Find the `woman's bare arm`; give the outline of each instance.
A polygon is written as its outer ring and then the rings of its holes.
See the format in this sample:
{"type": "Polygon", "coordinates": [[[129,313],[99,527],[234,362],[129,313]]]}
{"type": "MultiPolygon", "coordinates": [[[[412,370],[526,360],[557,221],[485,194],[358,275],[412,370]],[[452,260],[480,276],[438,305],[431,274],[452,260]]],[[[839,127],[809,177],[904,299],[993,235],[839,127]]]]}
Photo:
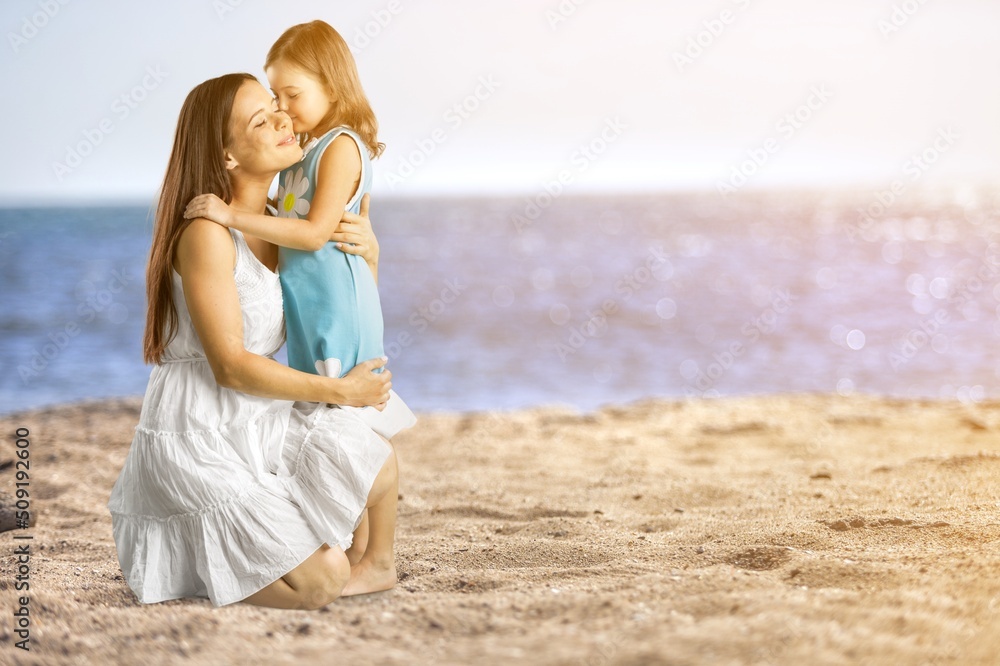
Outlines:
{"type": "Polygon", "coordinates": [[[251,394],[281,400],[298,400],[360,406],[384,403],[388,398],[390,372],[375,373],[370,370],[384,365],[384,360],[376,359],[360,364],[343,378],[332,378],[301,372],[271,359],[248,351],[244,348],[242,315],[233,273],[236,253],[231,234],[224,228],[206,219],[195,219],[183,232],[177,246],[177,262],[183,285],[184,294],[194,327],[205,350],[206,356],[219,385],[251,394]]]}

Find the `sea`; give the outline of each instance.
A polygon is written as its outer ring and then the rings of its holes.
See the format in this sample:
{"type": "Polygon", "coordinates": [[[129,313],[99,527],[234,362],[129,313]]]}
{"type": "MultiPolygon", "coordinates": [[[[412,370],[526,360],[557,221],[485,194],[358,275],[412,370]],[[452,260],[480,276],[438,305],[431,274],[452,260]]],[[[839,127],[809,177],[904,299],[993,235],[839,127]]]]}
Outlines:
{"type": "MultiPolygon", "coordinates": [[[[868,394],[976,402],[998,397],[1000,386],[1000,193],[966,189],[889,198],[889,192],[823,192],[687,193],[553,197],[546,193],[514,197],[375,199],[370,215],[380,246],[379,288],[393,388],[417,411],[482,411],[558,405],[582,411],[649,398],[696,398],[782,393],[868,394]]],[[[143,395],[151,371],[140,358],[145,312],[144,282],[152,228],[152,205],[0,209],[0,413],[88,399],[143,395]]]]}

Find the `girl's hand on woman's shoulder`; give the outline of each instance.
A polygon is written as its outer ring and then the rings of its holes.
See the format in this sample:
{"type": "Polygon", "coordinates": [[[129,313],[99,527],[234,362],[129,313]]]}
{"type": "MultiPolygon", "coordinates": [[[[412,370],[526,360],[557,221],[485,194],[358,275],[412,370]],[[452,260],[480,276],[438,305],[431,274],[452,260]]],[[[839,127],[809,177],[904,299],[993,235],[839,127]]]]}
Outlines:
{"type": "Polygon", "coordinates": [[[232,208],[214,194],[205,194],[194,197],[186,207],[184,217],[188,219],[205,218],[226,227],[232,226],[235,215],[232,208]]]}

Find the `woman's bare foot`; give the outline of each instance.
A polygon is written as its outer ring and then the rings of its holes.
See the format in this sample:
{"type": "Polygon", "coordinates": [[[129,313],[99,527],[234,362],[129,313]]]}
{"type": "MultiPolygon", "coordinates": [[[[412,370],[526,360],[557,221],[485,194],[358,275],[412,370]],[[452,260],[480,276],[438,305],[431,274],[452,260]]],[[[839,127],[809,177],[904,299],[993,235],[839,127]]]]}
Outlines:
{"type": "Polygon", "coordinates": [[[377,562],[372,558],[363,557],[357,565],[351,567],[350,578],[341,593],[342,597],[365,594],[392,589],[396,584],[397,578],[394,560],[377,562]]]}

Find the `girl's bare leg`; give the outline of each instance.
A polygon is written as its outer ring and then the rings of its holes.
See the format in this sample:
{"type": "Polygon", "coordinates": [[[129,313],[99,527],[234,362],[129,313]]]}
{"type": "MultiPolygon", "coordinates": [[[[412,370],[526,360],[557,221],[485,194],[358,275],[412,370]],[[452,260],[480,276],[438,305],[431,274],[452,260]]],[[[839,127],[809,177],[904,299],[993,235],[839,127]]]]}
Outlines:
{"type": "Polygon", "coordinates": [[[349,596],[391,589],[397,583],[394,556],[394,536],[398,499],[398,470],[394,448],[378,476],[369,494],[367,506],[368,510],[369,530],[367,547],[357,564],[351,567],[350,577],[340,596],[349,596]]]}
{"type": "Polygon", "coordinates": [[[368,512],[367,507],[363,512],[361,521],[353,535],[352,544],[345,552],[352,567],[358,564],[366,549],[369,537],[369,527],[368,512]]]}

